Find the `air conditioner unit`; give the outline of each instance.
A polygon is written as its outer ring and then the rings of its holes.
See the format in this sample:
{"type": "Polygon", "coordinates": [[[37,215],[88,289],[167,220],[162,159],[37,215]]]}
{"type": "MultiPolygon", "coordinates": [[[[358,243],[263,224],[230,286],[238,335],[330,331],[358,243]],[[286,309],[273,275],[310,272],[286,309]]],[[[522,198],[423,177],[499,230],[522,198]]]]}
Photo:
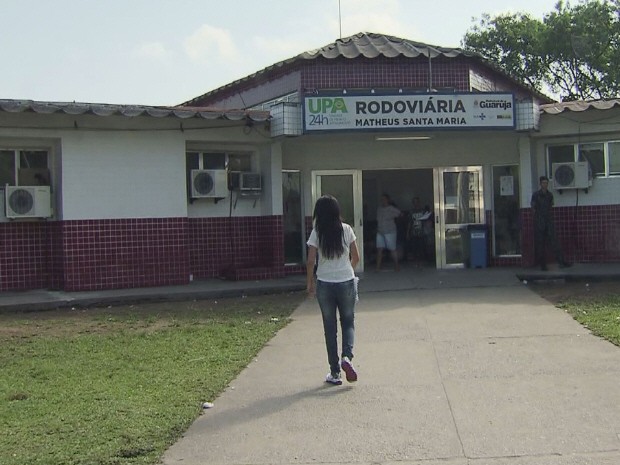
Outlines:
{"type": "Polygon", "coordinates": [[[240,180],[239,187],[241,191],[247,191],[260,192],[262,189],[261,176],[259,173],[245,172],[240,172],[240,180]]]}
{"type": "Polygon", "coordinates": [[[566,189],[586,189],[591,186],[591,182],[589,173],[590,171],[588,162],[567,162],[563,163],[552,163],[552,170],[553,188],[557,190],[566,189]]]}
{"type": "Polygon", "coordinates": [[[52,216],[51,211],[51,195],[49,186],[13,186],[5,185],[5,214],[7,218],[47,218],[52,216]]]}
{"type": "Polygon", "coordinates": [[[191,170],[191,194],[192,198],[226,198],[228,191],[228,180],[226,170],[191,170]]]}

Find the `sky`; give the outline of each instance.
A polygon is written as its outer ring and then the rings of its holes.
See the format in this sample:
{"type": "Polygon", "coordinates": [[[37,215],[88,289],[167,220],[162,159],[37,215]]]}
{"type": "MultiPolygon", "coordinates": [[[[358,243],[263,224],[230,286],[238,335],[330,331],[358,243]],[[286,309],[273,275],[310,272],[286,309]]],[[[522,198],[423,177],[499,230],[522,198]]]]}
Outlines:
{"type": "Polygon", "coordinates": [[[439,46],[459,47],[466,32],[485,14],[524,12],[539,19],[553,10],[557,0],[378,0],[232,0],[0,0],[0,64],[0,99],[26,99],[48,101],[156,105],[176,105],[302,52],[322,47],[340,38],[363,32],[383,33],[439,46]]]}

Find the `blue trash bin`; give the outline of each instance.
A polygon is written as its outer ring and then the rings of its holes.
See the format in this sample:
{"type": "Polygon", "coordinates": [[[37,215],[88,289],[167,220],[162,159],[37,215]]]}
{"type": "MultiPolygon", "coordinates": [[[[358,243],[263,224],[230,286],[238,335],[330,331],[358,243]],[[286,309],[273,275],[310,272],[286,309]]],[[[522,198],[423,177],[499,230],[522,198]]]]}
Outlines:
{"type": "Polygon", "coordinates": [[[469,264],[471,268],[486,268],[487,264],[487,226],[483,224],[473,224],[468,227],[470,247],[469,246],[470,256],[469,264]]]}

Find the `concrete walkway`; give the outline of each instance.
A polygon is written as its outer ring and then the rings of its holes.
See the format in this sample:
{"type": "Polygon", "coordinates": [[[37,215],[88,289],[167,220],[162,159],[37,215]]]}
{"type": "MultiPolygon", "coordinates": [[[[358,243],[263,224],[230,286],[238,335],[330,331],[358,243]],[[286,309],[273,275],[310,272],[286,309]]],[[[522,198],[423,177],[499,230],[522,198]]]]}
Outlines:
{"type": "MultiPolygon", "coordinates": [[[[315,300],[306,300],[293,314],[293,321],[270,341],[257,357],[214,402],[162,459],[164,465],[353,464],[389,463],[437,465],[620,465],[620,349],[594,336],[566,314],[531,292],[523,281],[568,280],[620,280],[620,264],[593,264],[546,272],[531,269],[497,268],[466,270],[440,270],[413,267],[397,272],[366,273],[361,279],[361,300],[357,308],[355,364],[359,373],[359,382],[336,387],[322,382],[328,370],[319,310],[315,300]]],[[[0,311],[23,311],[72,306],[124,304],[131,302],[212,298],[299,290],[305,287],[302,275],[279,280],[246,282],[211,280],[197,281],[184,286],[87,292],[33,291],[0,293],[0,311]]]]}
{"type": "Polygon", "coordinates": [[[241,464],[338,464],[405,463],[431,465],[616,465],[620,463],[620,348],[593,336],[569,316],[533,293],[516,278],[514,271],[488,269],[425,273],[426,278],[405,273],[375,273],[362,280],[362,296],[357,308],[355,361],[360,381],[333,387],[322,382],[328,370],[318,304],[307,299],[293,314],[293,322],[280,331],[204,414],[164,456],[164,465],[241,464]]]}
{"type": "MultiPolygon", "coordinates": [[[[204,299],[294,291],[305,289],[305,276],[289,276],[281,279],[254,281],[229,281],[217,279],[197,280],[185,285],[93,291],[68,292],[40,289],[42,290],[0,292],[0,311],[29,311],[78,306],[112,305],[152,301],[178,301],[192,299],[204,299]]],[[[401,273],[394,273],[387,270],[381,273],[367,272],[361,277],[364,282],[363,292],[371,292],[416,289],[436,289],[462,287],[479,287],[496,286],[506,283],[514,284],[516,280],[524,281],[567,280],[620,280],[620,263],[618,264],[579,264],[567,269],[552,268],[547,273],[531,268],[524,269],[515,267],[453,270],[441,270],[404,265],[401,273]]]]}

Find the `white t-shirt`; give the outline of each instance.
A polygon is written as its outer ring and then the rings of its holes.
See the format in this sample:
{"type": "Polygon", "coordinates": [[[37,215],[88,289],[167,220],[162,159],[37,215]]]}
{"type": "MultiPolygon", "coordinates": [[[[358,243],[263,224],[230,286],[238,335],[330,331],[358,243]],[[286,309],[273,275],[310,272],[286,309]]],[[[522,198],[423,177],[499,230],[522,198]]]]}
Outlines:
{"type": "Polygon", "coordinates": [[[326,282],[344,282],[353,279],[355,276],[349,257],[350,253],[350,244],[357,239],[350,225],[342,223],[344,233],[343,238],[344,251],[340,257],[336,258],[328,259],[322,255],[319,245],[318,235],[315,229],[313,229],[306,245],[316,247],[318,251],[318,258],[317,279],[326,282]]]}
{"type": "Polygon", "coordinates": [[[396,225],[394,220],[400,216],[401,212],[395,207],[391,205],[386,205],[388,206],[378,208],[377,212],[378,232],[381,234],[385,234],[396,233],[397,231],[396,225]]]}

